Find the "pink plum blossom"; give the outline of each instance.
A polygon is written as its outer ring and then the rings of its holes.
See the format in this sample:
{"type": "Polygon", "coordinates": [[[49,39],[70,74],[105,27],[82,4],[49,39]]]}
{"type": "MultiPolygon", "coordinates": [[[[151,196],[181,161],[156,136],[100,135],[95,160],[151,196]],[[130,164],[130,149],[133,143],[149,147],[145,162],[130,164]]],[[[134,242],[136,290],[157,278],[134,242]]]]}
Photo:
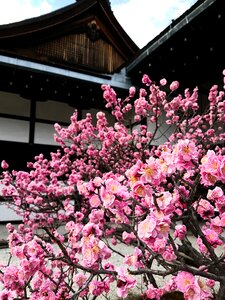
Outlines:
{"type": "Polygon", "coordinates": [[[179,224],[175,226],[175,230],[174,235],[175,238],[180,238],[178,239],[183,240],[186,235],[187,231],[187,229],[185,225],[179,224]]]}
{"type": "Polygon", "coordinates": [[[117,293],[118,297],[120,297],[124,298],[128,295],[128,291],[132,289],[136,286],[137,282],[136,278],[134,276],[130,275],[127,269],[123,267],[119,267],[116,269],[118,273],[117,288],[117,293]]]}
{"type": "Polygon", "coordinates": [[[179,82],[177,81],[173,81],[170,85],[170,90],[173,91],[177,89],[178,89],[179,85],[179,82]]]}
{"type": "Polygon", "coordinates": [[[2,287],[0,299],[72,299],[105,296],[116,285],[118,296],[123,298],[138,285],[137,277],[143,277],[143,297],[158,300],[164,295],[177,291],[183,295],[184,299],[201,300],[212,299],[223,292],[225,273],[224,269],[225,189],[225,135],[222,129],[225,122],[225,92],[219,90],[219,85],[213,85],[208,94],[208,108],[205,112],[199,111],[200,88],[196,87],[192,91],[188,88],[178,94],[179,82],[175,81],[168,86],[165,78],[156,83],[146,73],[141,80],[146,88],[131,87],[121,99],[110,85],[101,85],[106,109],[97,112],[95,116],[88,112],[82,120],[75,109],[67,127],[55,123],[55,140],[60,148],[46,157],[42,154],[36,155],[33,160],[27,164],[27,170],[8,170],[8,165],[3,159],[1,177],[1,200],[6,202],[21,218],[19,226],[7,224],[10,256],[18,262],[16,266],[11,259],[0,264],[0,280],[2,287]],[[163,277],[165,282],[158,288],[158,276],[163,277]],[[122,262],[119,267],[112,258],[120,257],[122,262]],[[193,261],[195,266],[190,265],[188,261],[193,261]]]}

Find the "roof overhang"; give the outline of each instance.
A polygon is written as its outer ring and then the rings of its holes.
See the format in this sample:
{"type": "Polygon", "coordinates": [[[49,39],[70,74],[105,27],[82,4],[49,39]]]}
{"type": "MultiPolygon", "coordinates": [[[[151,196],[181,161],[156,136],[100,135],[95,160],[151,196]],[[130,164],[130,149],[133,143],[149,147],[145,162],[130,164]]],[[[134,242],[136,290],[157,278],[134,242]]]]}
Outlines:
{"type": "Polygon", "coordinates": [[[81,81],[88,83],[100,85],[105,84],[109,85],[115,88],[126,89],[127,91],[131,85],[130,80],[122,72],[117,74],[112,75],[96,76],[78,72],[65,69],[57,67],[47,65],[26,60],[7,56],[0,55],[0,63],[5,65],[38,72],[60,76],[81,81]]]}
{"type": "Polygon", "coordinates": [[[152,80],[158,82],[162,78],[166,78],[168,82],[175,80],[180,82],[179,92],[182,93],[185,88],[193,89],[197,86],[202,96],[207,97],[209,89],[216,83],[222,89],[222,74],[225,64],[225,44],[221,43],[222,33],[225,28],[225,4],[224,0],[198,0],[193,6],[177,19],[173,21],[170,25],[155,38],[146,45],[126,66],[126,74],[131,78],[133,83],[138,82],[140,87],[143,74],[148,74],[152,80]]]}
{"type": "Polygon", "coordinates": [[[190,9],[186,12],[169,26],[161,33],[149,43],[141,50],[139,55],[138,55],[126,66],[126,70],[128,74],[136,67],[147,57],[159,47],[172,37],[173,35],[179,31],[185,26],[187,25],[194,19],[203,11],[217,1],[218,0],[205,0],[205,1],[196,7],[195,5],[190,9]]]}

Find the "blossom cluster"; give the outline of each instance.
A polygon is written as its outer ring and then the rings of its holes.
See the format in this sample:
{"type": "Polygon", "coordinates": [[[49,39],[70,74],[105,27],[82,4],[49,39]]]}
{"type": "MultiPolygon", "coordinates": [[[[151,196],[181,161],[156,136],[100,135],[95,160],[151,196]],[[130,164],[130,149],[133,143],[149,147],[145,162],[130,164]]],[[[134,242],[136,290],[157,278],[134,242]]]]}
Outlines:
{"type": "Polygon", "coordinates": [[[17,260],[16,264],[1,262],[0,267],[1,299],[60,299],[95,298],[102,295],[107,295],[115,288],[118,296],[124,298],[135,288],[139,288],[139,278],[142,282],[140,293],[147,299],[160,299],[164,294],[176,291],[180,292],[184,299],[196,300],[223,299],[225,291],[225,242],[224,238],[225,224],[225,150],[224,146],[225,136],[223,132],[225,103],[224,92],[214,85],[210,90],[208,110],[199,115],[198,90],[197,86],[192,92],[187,88],[183,94],[179,91],[179,81],[169,82],[164,78],[157,84],[144,74],[139,92],[134,86],[129,89],[129,95],[124,99],[118,98],[116,93],[109,85],[103,85],[102,88],[107,110],[111,109],[115,121],[113,125],[109,125],[105,112],[97,112],[95,124],[89,112],[83,120],[78,120],[77,111],[71,116],[71,123],[66,129],[55,123],[55,139],[59,144],[59,150],[50,154],[50,159],[45,158],[43,154],[36,156],[33,162],[28,162],[28,171],[11,170],[6,161],[2,161],[1,183],[3,186],[1,199],[7,200],[9,204],[21,217],[22,221],[19,227],[7,224],[10,253],[17,260]],[[157,281],[158,275],[165,279],[163,283],[157,281]],[[114,263],[113,256],[118,257],[119,264],[114,263]],[[120,251],[122,245],[126,252],[120,251]]]}

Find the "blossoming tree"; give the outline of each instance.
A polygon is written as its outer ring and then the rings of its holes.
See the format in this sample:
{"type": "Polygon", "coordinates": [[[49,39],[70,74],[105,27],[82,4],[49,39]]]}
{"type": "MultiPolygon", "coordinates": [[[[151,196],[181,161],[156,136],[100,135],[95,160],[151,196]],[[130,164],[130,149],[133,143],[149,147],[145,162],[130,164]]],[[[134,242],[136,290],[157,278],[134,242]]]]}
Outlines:
{"type": "Polygon", "coordinates": [[[97,112],[97,123],[93,124],[91,115],[87,114],[85,119],[78,121],[76,111],[71,117],[71,124],[66,128],[62,128],[59,124],[55,125],[56,134],[55,139],[60,145],[59,150],[48,159],[41,154],[28,163],[29,171],[10,171],[6,161],[2,161],[2,200],[7,201],[22,218],[22,222],[18,227],[8,224],[8,241],[11,255],[18,261],[14,264],[10,262],[2,262],[0,267],[1,299],[93,299],[102,295],[109,297],[109,291],[115,287],[118,296],[124,298],[142,282],[140,293],[147,299],[160,299],[170,292],[178,291],[184,299],[224,299],[225,289],[225,241],[224,237],[225,221],[225,154],[223,125],[225,121],[225,106],[224,91],[220,91],[215,84],[210,90],[208,98],[209,103],[207,112],[199,114],[198,95],[197,87],[191,92],[188,88],[183,93],[179,93],[179,83],[175,81],[168,85],[164,78],[157,84],[144,74],[142,82],[146,86],[137,90],[131,86],[127,99],[118,98],[115,91],[109,86],[102,86],[106,107],[115,116],[115,124],[109,126],[106,116],[103,112],[97,112]],[[116,265],[112,259],[113,255],[121,258],[122,263],[116,265]],[[156,142],[160,137],[164,137],[164,143],[156,142]],[[122,245],[126,252],[120,251],[122,245]],[[166,280],[159,281],[160,276],[166,280]]]}

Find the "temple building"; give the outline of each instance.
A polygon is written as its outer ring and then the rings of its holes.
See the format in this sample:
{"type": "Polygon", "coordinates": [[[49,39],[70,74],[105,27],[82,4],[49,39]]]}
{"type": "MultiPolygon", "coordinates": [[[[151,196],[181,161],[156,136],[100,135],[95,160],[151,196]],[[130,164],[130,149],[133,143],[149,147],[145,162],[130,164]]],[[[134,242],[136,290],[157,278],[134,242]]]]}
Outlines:
{"type": "MultiPolygon", "coordinates": [[[[143,74],[147,74],[156,81],[164,77],[169,81],[178,80],[181,84],[181,88],[194,88],[197,84],[203,98],[207,96],[209,88],[214,84],[222,85],[222,72],[225,67],[225,45],[222,39],[222,34],[225,28],[225,0],[199,0],[181,16],[175,20],[157,36],[144,47],[140,49],[127,34],[114,16],[109,0],[78,0],[72,4],[48,14],[18,22],[0,26],[0,148],[0,160],[6,159],[12,167],[18,169],[25,167],[27,161],[33,160],[34,155],[41,153],[46,154],[55,149],[56,145],[53,138],[54,124],[68,125],[73,111],[77,109],[81,118],[90,110],[94,115],[97,110],[104,110],[104,101],[102,95],[101,84],[108,84],[112,86],[120,97],[125,97],[131,85],[139,86],[143,74]]],[[[200,100],[204,109],[204,99],[200,100]]]]}

